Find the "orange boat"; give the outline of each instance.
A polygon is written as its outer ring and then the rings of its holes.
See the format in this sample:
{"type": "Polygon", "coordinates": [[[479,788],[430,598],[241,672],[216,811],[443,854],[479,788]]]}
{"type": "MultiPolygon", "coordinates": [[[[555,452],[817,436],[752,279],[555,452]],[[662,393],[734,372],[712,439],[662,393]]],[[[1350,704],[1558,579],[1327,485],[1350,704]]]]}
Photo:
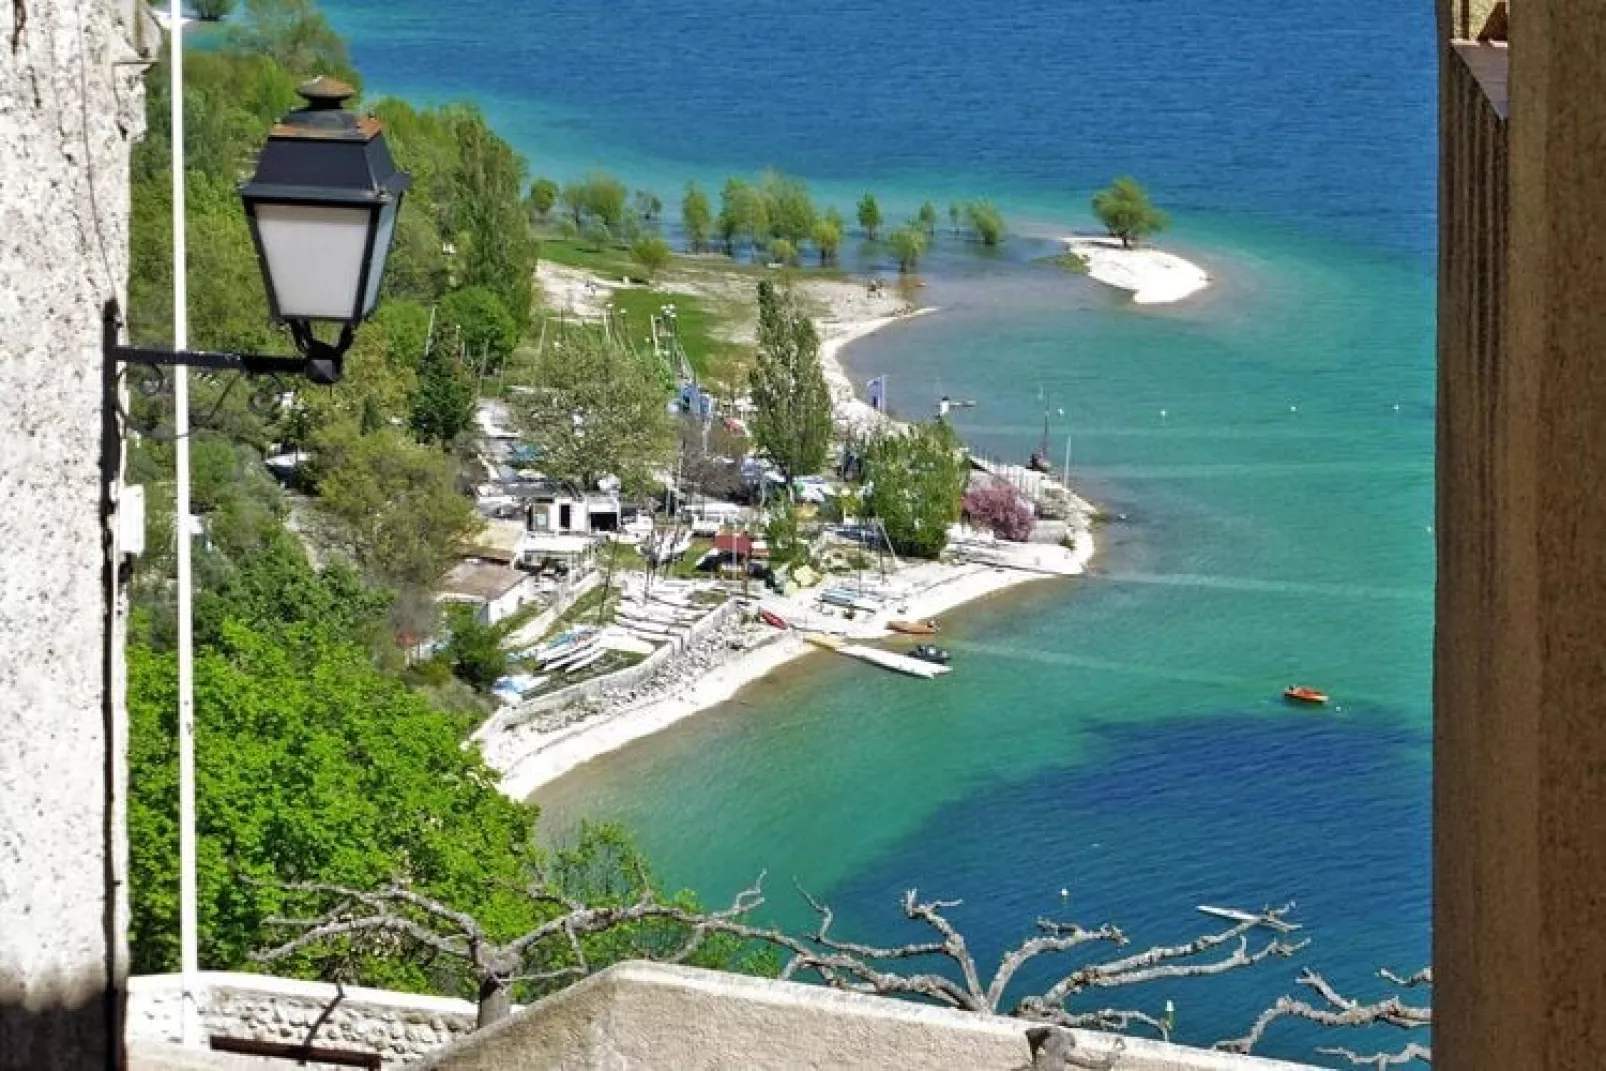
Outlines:
{"type": "Polygon", "coordinates": [[[929,636],[937,633],[938,627],[935,621],[914,622],[899,620],[888,621],[887,627],[892,631],[908,635],[929,636]]]}
{"type": "Polygon", "coordinates": [[[1299,685],[1289,685],[1282,693],[1284,699],[1293,702],[1312,705],[1321,705],[1327,703],[1329,698],[1326,693],[1311,687],[1299,685]]]}

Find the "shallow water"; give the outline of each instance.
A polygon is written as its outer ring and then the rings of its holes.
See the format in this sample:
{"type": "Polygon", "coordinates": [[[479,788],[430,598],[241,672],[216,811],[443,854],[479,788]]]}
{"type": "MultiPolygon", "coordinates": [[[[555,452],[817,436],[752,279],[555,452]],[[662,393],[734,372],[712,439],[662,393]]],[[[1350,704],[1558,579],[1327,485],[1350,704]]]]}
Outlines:
{"type": "MultiPolygon", "coordinates": [[[[942,393],[979,400],[957,423],[981,448],[1022,460],[1041,434],[1042,390],[1054,410],[1051,454],[1070,446],[1075,478],[1110,513],[1091,578],[1029,587],[956,616],[945,635],[958,671],[928,684],[816,655],[743,692],[738,700],[587,767],[539,794],[554,827],[583,814],[621,817],[636,828],[665,875],[719,900],[767,868],[781,919],[801,923],[790,880],[830,899],[849,933],[901,934],[895,900],[906,886],[967,901],[960,917],[983,949],[1001,949],[1062,901],[1085,923],[1119,921],[1141,945],[1199,931],[1195,904],[1298,901],[1310,949],[1252,972],[1132,994],[1151,1010],[1173,995],[1182,1038],[1202,1042],[1239,1032],[1309,964],[1365,995],[1375,966],[1415,969],[1428,957],[1433,408],[1432,330],[1433,64],[1430,6],[1366,3],[1337,20],[1266,0],[1229,0],[1193,11],[1154,2],[1012,0],[966,9],[924,0],[849,5],[623,0],[600,10],[571,0],[526,7],[402,0],[385,6],[327,3],[373,88],[433,99],[473,95],[530,158],[534,172],[565,178],[599,165],[663,192],[772,164],[800,173],[845,206],[866,187],[900,210],[980,193],[994,197],[1017,226],[1046,236],[1087,224],[1086,194],[1116,173],[1135,173],[1175,215],[1166,246],[1208,267],[1213,287],[1176,307],[1138,308],[1096,283],[1029,262],[1053,246],[1021,238],[995,258],[940,239],[922,298],[944,310],[864,340],[845,355],[858,377],[888,373],[894,407],[918,415],[942,393]],[[1325,713],[1286,707],[1276,696],[1292,680],[1320,685],[1336,698],[1325,713]]],[[[1311,1032],[1291,1027],[1269,1038],[1267,1053],[1311,1058],[1311,1032]]]]}

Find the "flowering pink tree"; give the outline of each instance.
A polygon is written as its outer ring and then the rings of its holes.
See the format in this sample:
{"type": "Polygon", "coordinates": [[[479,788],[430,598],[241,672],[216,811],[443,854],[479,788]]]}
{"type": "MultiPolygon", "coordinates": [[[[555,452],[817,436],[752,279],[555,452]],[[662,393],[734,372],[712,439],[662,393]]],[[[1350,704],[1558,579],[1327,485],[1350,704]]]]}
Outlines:
{"type": "Polygon", "coordinates": [[[1029,502],[1013,488],[996,480],[989,480],[972,485],[963,498],[963,510],[972,525],[988,530],[1001,539],[1024,542],[1029,539],[1035,524],[1034,511],[1029,502]]]}

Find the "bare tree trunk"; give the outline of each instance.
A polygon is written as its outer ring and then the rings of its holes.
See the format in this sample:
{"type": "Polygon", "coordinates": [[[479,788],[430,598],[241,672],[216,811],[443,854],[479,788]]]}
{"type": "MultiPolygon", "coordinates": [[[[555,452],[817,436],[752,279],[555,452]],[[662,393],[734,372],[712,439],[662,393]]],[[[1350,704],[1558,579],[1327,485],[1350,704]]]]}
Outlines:
{"type": "Polygon", "coordinates": [[[504,980],[496,977],[482,978],[480,985],[476,1029],[482,1029],[509,1016],[511,1009],[511,1004],[509,990],[504,980]]]}

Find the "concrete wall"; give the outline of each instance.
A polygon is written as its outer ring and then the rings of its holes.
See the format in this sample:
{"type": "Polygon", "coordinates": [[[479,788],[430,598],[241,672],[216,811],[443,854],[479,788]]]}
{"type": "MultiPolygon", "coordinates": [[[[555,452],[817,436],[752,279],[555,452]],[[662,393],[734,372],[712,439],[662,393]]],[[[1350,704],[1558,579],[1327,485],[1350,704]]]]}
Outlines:
{"type": "Polygon", "coordinates": [[[0,777],[0,1068],[54,1069],[116,1066],[125,958],[123,768],[122,639],[116,582],[117,551],[110,530],[121,458],[110,384],[102,358],[102,308],[124,293],[127,269],[129,153],[143,126],[142,65],[134,42],[155,43],[152,27],[134,21],[133,6],[102,0],[18,0],[0,6],[0,459],[0,777]]]}
{"type": "MultiPolygon", "coordinates": [[[[241,973],[203,972],[199,1000],[206,1037],[217,1035],[381,1054],[388,1068],[406,1065],[472,1031],[476,1020],[476,1005],[466,1001],[241,973]]],[[[172,974],[130,978],[127,1035],[130,1043],[155,1044],[179,1040],[180,977],[172,974]]]]}
{"type": "MultiPolygon", "coordinates": [[[[1030,1065],[1027,1023],[804,985],[660,964],[628,963],[614,966],[436,1054],[422,1066],[433,1071],[521,1071],[525,1069],[675,1069],[679,1071],[782,1071],[786,1069],[919,1069],[923,1071],[1020,1071],[1030,1065]]],[[[1078,1053],[1103,1054],[1122,1046],[1114,1071],[1290,1071],[1301,1066],[1077,1030],[1078,1053]]]]}
{"type": "Polygon", "coordinates": [[[1505,82],[1488,70],[1477,80],[1469,63],[1500,58],[1456,51],[1447,39],[1464,35],[1464,0],[1441,0],[1441,261],[1439,303],[1438,619],[1435,652],[1434,946],[1435,1064],[1455,1069],[1598,1068],[1606,1041],[1606,820],[1606,392],[1606,23],[1599,0],[1522,0],[1510,13],[1509,124],[1500,122],[1491,97],[1505,82]]]}

